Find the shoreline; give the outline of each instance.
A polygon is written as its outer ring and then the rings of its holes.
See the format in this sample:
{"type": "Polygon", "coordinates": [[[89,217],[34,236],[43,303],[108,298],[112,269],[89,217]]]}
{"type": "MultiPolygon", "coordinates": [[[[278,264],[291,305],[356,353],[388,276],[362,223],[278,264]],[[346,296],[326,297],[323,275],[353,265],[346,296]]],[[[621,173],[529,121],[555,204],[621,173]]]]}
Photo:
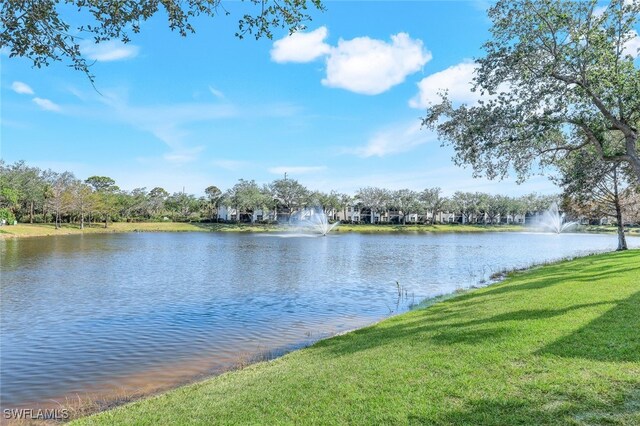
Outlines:
{"type": "MultiPolygon", "coordinates": [[[[68,421],[72,422],[138,402],[153,398],[191,386],[196,386],[224,375],[240,371],[258,364],[269,363],[291,354],[311,347],[324,341],[348,335],[377,325],[392,318],[406,314],[411,311],[427,309],[439,303],[462,296],[471,292],[497,284],[505,280],[510,274],[524,271],[545,265],[546,264],[535,264],[526,268],[499,272],[499,277],[485,283],[477,283],[467,288],[461,288],[451,293],[441,294],[426,298],[417,303],[405,311],[393,313],[367,324],[332,333],[321,333],[321,337],[284,347],[263,350],[253,353],[239,354],[237,361],[219,370],[212,370],[178,380],[174,384],[163,386],[155,386],[151,385],[145,390],[141,388],[126,391],[122,389],[107,393],[93,392],[89,390],[81,394],[77,393],[72,397],[68,396],[57,398],[50,398],[46,401],[31,404],[27,403],[14,407],[1,407],[5,409],[64,410],[72,414],[68,421]]],[[[571,259],[562,259],[552,263],[564,262],[571,259]]],[[[176,232],[191,232],[189,231],[172,231],[176,232]]]]}
{"type": "Polygon", "coordinates": [[[514,277],[533,273],[538,270],[592,257],[599,257],[614,254],[612,253],[596,253],[578,257],[565,258],[554,261],[533,264],[525,268],[501,271],[494,279],[485,283],[479,282],[467,288],[460,289],[450,293],[438,295],[424,299],[408,310],[390,315],[368,324],[321,337],[316,340],[307,341],[297,345],[293,345],[286,349],[281,348],[253,353],[221,370],[202,374],[181,380],[172,385],[144,390],[139,389],[126,392],[122,390],[106,394],[78,394],[77,399],[53,400],[51,404],[43,404],[37,405],[44,408],[56,407],[65,409],[72,413],[71,420],[79,420],[138,402],[143,402],[191,387],[197,387],[223,376],[262,364],[266,364],[279,360],[288,355],[296,353],[334,339],[346,336],[376,327],[395,318],[402,317],[416,311],[425,311],[443,303],[466,297],[476,292],[492,288],[514,277]]]}
{"type": "Polygon", "coordinates": [[[407,310],[390,314],[367,324],[331,333],[320,333],[320,337],[283,347],[261,350],[254,353],[239,353],[236,361],[220,369],[203,371],[191,377],[184,377],[169,385],[148,385],[146,389],[138,388],[127,391],[122,388],[118,390],[104,393],[88,390],[82,393],[52,398],[36,403],[27,403],[12,407],[1,407],[5,409],[26,409],[41,410],[64,409],[72,413],[71,421],[84,418],[133,403],[155,397],[190,386],[197,385],[226,374],[236,372],[260,363],[269,363],[290,354],[310,347],[323,341],[342,336],[375,326],[391,318],[402,315],[415,310],[427,309],[439,303],[462,296],[468,293],[500,283],[513,273],[522,272],[549,264],[553,264],[571,260],[574,258],[567,258],[549,263],[535,264],[525,268],[501,271],[490,281],[476,283],[470,287],[458,289],[450,293],[440,294],[426,298],[415,304],[407,310]]]}
{"type": "MultiPolygon", "coordinates": [[[[540,355],[536,356],[540,349],[540,334],[537,329],[532,329],[529,334],[521,335],[523,329],[539,322],[548,327],[551,338],[545,334],[545,350],[551,351],[552,357],[549,368],[559,362],[556,353],[565,353],[561,351],[604,351],[598,356],[603,356],[607,359],[618,356],[625,360],[634,353],[634,348],[637,343],[624,329],[615,329],[600,333],[597,338],[611,338],[611,331],[618,332],[623,340],[623,350],[625,345],[631,350],[618,354],[617,349],[611,349],[608,343],[596,339],[597,346],[594,350],[592,345],[576,346],[571,339],[584,338],[584,334],[561,333],[564,329],[581,331],[583,326],[599,319],[600,315],[609,315],[610,311],[624,306],[626,310],[634,308],[638,293],[637,283],[632,279],[633,273],[627,271],[627,278],[623,278],[624,289],[620,289],[620,283],[613,283],[614,279],[598,276],[598,272],[605,265],[618,271],[630,270],[629,266],[635,266],[634,259],[640,260],[640,250],[631,250],[626,252],[612,252],[591,255],[532,266],[523,271],[519,270],[507,273],[504,280],[493,282],[480,288],[471,288],[464,291],[427,299],[410,311],[388,317],[367,326],[344,332],[319,340],[309,346],[289,352],[273,359],[258,361],[235,370],[199,380],[191,384],[170,389],[151,395],[144,396],[134,402],[130,401],[112,410],[98,412],[88,417],[80,417],[74,420],[74,424],[125,424],[129,421],[141,424],[153,424],[160,419],[171,422],[176,422],[174,413],[175,407],[185,404],[200,407],[198,421],[205,424],[213,418],[223,422],[244,421],[291,421],[295,419],[310,418],[305,416],[314,415],[325,416],[324,419],[346,420],[345,414],[351,419],[351,411],[360,409],[360,405],[353,406],[345,403],[343,410],[334,411],[334,407],[342,407],[341,401],[333,401],[331,406],[311,408],[301,402],[309,401],[307,397],[322,398],[322,395],[315,395],[313,391],[303,387],[293,393],[292,400],[285,396],[281,397],[280,393],[287,393],[287,386],[295,386],[300,380],[306,382],[310,386],[319,386],[318,392],[325,392],[322,379],[328,379],[330,384],[324,383],[324,386],[334,387],[336,379],[340,384],[346,380],[346,386],[351,386],[351,381],[363,379],[362,375],[366,375],[371,368],[375,369],[372,379],[383,388],[388,384],[387,380],[393,380],[394,374],[403,374],[394,370],[396,351],[411,351],[413,346],[418,343],[417,348],[427,351],[427,358],[420,358],[419,365],[412,367],[409,361],[402,361],[399,366],[403,370],[409,369],[409,377],[411,377],[411,368],[422,370],[422,364],[429,363],[452,362],[457,369],[459,365],[449,350],[454,350],[458,357],[466,357],[466,349],[473,348],[482,351],[496,351],[495,357],[500,356],[503,351],[492,343],[468,346],[467,339],[475,342],[476,337],[483,339],[493,336],[487,342],[508,337],[509,334],[502,336],[502,332],[496,336],[477,330],[471,335],[464,333],[452,340],[447,340],[437,345],[424,346],[422,339],[415,340],[410,337],[413,331],[408,335],[392,331],[401,324],[412,324],[410,330],[417,330],[418,320],[424,319],[426,330],[420,333],[429,333],[429,329],[442,322],[449,323],[454,312],[459,312],[453,317],[459,317],[460,322],[454,321],[449,332],[461,333],[456,327],[470,327],[474,329],[485,324],[486,320],[475,319],[476,315],[485,316],[496,312],[485,312],[489,309],[507,310],[492,316],[503,321],[511,321],[520,334],[516,335],[514,343],[510,343],[505,347],[512,351],[511,344],[522,345],[522,338],[534,346],[533,358],[526,361],[534,364],[530,367],[524,366],[525,361],[521,360],[515,365],[498,366],[485,371],[475,370],[462,362],[463,370],[448,378],[446,367],[441,374],[445,375],[444,384],[453,385],[458,374],[462,374],[473,382],[475,375],[490,372],[500,378],[503,368],[515,369],[523,375],[525,388],[530,385],[530,368],[538,369],[536,362],[540,361],[540,355]],[[530,300],[510,299],[508,303],[499,295],[513,291],[527,291],[522,296],[528,295],[531,300],[536,300],[539,308],[546,308],[539,312],[559,312],[552,314],[545,314],[539,317],[529,307],[530,300]],[[558,328],[554,325],[558,316],[564,317],[564,311],[571,312],[571,308],[592,313],[584,318],[584,312],[577,323],[573,315],[567,315],[566,324],[562,321],[562,327],[558,328]],[[263,392],[262,386],[269,388],[277,383],[284,388],[271,394],[263,392]],[[368,365],[373,359],[392,363],[388,366],[383,366],[381,371],[375,364],[368,365]],[[616,288],[619,294],[609,296],[604,302],[600,293],[604,294],[616,288]],[[342,352],[354,344],[359,349],[354,352],[342,352]],[[238,411],[238,401],[251,414],[246,414],[242,410],[238,411]],[[596,286],[584,285],[585,281],[592,282],[597,280],[600,284],[596,286]],[[387,378],[379,378],[377,374],[386,374],[389,369],[393,370],[387,378]],[[445,344],[445,350],[442,354],[438,352],[441,344],[445,344]],[[291,418],[291,410],[303,412],[291,418]],[[558,341],[567,342],[565,346],[558,348],[558,341]],[[557,304],[563,306],[569,302],[569,307],[545,306],[557,304]],[[389,348],[388,344],[394,340],[400,341],[389,348]],[[237,397],[232,390],[241,393],[242,397],[237,397]],[[349,367],[359,370],[358,374],[348,368],[349,367]],[[539,283],[541,279],[546,283],[543,287],[539,283]],[[539,296],[544,296],[544,303],[539,300],[539,296]],[[468,310],[475,306],[478,312],[468,310]],[[348,359],[355,357],[354,364],[348,359]],[[369,357],[368,351],[375,351],[369,357]],[[506,318],[507,313],[514,318],[506,318]],[[205,409],[207,404],[210,404],[209,410],[205,409]],[[451,349],[446,349],[449,345],[453,345],[451,349]],[[380,358],[380,352],[386,356],[380,358]],[[599,289],[604,286],[610,289],[599,289]],[[263,404],[268,403],[268,409],[263,404]],[[571,272],[567,276],[567,269],[571,272]],[[528,318],[521,318],[524,314],[528,318]],[[406,349],[404,345],[411,346],[406,349]],[[279,384],[284,380],[285,384],[279,384]]],[[[610,372],[605,376],[599,377],[601,386],[610,387],[612,392],[624,390],[618,376],[610,372]]],[[[569,359],[555,374],[562,374],[562,380],[575,380],[575,375],[569,371],[576,362],[569,359]]],[[[631,369],[640,368],[637,355],[621,367],[620,374],[624,377],[629,374],[624,365],[631,369]]],[[[400,416],[406,415],[396,401],[383,408],[400,416]]],[[[561,423],[563,417],[556,417],[561,414],[549,411],[549,418],[561,423]]],[[[373,409],[380,409],[376,402],[375,392],[370,396],[374,401],[373,409]]],[[[433,336],[437,342],[443,338],[440,331],[433,336]]],[[[372,414],[365,410],[362,415],[368,420],[372,414]]],[[[540,401],[543,402],[549,398],[557,398],[544,394],[540,401]]],[[[621,318],[620,327],[627,322],[625,314],[621,318]]],[[[585,368],[584,361],[577,364],[576,369],[585,368]]],[[[522,416],[530,416],[530,410],[522,410],[522,416]]],[[[523,355],[507,355],[507,360],[514,356],[520,360],[523,355]]],[[[506,415],[516,415],[510,410],[505,410],[506,415]]],[[[436,392],[446,392],[439,389],[436,382],[436,392]]],[[[345,398],[344,394],[339,391],[339,398],[345,398]]],[[[578,389],[585,391],[578,382],[578,389]]],[[[597,368],[597,362],[589,368],[597,368]]],[[[502,378],[495,382],[500,386],[502,378]]],[[[471,385],[472,396],[476,392],[471,385]]],[[[487,414],[483,412],[479,412],[480,417],[487,414]]],[[[503,330],[503,328],[492,329],[490,330],[503,330]]],[[[472,352],[471,359],[476,359],[472,352]]],[[[411,398],[412,392],[406,397],[411,398]]],[[[601,358],[595,357],[596,362],[601,358]]],[[[615,322],[617,328],[619,322],[615,322]]],[[[633,328],[633,324],[627,325],[633,328]]],[[[543,370],[545,374],[551,374],[543,370]]],[[[492,325],[490,320],[487,324],[492,325]]]]}
{"type": "MultiPolygon", "coordinates": [[[[52,224],[29,224],[7,225],[0,228],[0,239],[8,239],[53,236],[121,233],[140,232],[203,232],[226,233],[287,233],[301,231],[299,227],[285,225],[243,224],[180,222],[113,222],[106,228],[101,224],[93,224],[82,229],[76,224],[63,224],[59,230],[52,224]]],[[[462,225],[456,224],[434,225],[395,225],[343,224],[331,231],[332,234],[359,233],[387,233],[391,234],[418,233],[467,232],[517,232],[526,229],[522,226],[506,225],[462,225]]]]}
{"type": "MultiPolygon", "coordinates": [[[[72,235],[105,234],[139,232],[203,232],[226,233],[285,233],[299,231],[299,228],[281,225],[209,223],[165,222],[116,222],[111,224],[106,228],[101,224],[86,225],[84,229],[75,224],[64,224],[61,228],[56,230],[54,224],[28,224],[8,225],[0,227],[0,240],[72,235]]],[[[533,230],[522,225],[469,225],[455,224],[417,225],[413,224],[403,225],[384,224],[380,225],[362,224],[341,224],[330,233],[339,235],[350,233],[373,234],[400,234],[461,233],[504,232],[525,232],[533,230]]],[[[612,234],[616,232],[615,228],[597,227],[586,227],[577,233],[612,234]]],[[[627,229],[626,235],[631,236],[640,236],[640,228],[627,229]]]]}

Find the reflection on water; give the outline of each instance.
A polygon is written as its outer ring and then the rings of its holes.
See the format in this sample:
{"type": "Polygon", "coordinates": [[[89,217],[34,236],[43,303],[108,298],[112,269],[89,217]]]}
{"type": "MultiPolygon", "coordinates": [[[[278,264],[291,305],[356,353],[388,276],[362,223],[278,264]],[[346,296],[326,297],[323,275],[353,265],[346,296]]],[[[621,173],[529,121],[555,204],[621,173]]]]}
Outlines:
{"type": "MultiPolygon", "coordinates": [[[[411,303],[478,283],[496,271],[584,253],[615,248],[616,236],[571,234],[553,235],[506,233],[417,235],[332,235],[322,238],[281,238],[276,235],[247,235],[196,233],[163,233],[71,236],[0,241],[2,275],[1,284],[0,397],[3,407],[44,404],[49,399],[90,392],[98,393],[166,387],[200,375],[223,370],[249,354],[264,351],[278,353],[335,333],[368,324],[391,314],[408,309],[411,303]],[[398,299],[397,280],[408,295],[398,299]]],[[[639,238],[628,238],[631,246],[640,246],[639,238]]]]}

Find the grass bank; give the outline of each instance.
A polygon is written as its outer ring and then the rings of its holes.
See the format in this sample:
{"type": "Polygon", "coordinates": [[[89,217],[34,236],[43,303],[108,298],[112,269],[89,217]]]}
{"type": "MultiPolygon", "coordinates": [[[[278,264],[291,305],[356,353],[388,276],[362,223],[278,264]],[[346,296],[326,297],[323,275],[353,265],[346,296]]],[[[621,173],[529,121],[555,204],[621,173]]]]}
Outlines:
{"type": "MultiPolygon", "coordinates": [[[[263,232],[284,232],[292,230],[285,225],[206,223],[160,222],[139,222],[133,223],[118,222],[112,223],[106,228],[100,224],[93,224],[82,229],[76,224],[64,224],[59,230],[52,224],[22,224],[0,227],[0,239],[8,238],[35,237],[61,235],[125,232],[263,232]]],[[[444,225],[360,225],[343,224],[331,232],[344,233],[352,232],[371,233],[434,232],[475,232],[498,231],[514,231],[523,230],[521,226],[507,225],[494,226],[449,224],[444,225]]]]}
{"type": "Polygon", "coordinates": [[[59,230],[52,224],[22,224],[0,227],[0,238],[11,238],[48,236],[82,234],[105,233],[148,232],[269,232],[282,231],[286,228],[281,226],[267,225],[221,224],[174,222],[137,222],[133,223],[121,222],[109,223],[107,229],[101,224],[93,224],[82,229],[76,224],[63,224],[59,230]]]}
{"type": "Polygon", "coordinates": [[[332,232],[343,233],[353,232],[368,233],[400,233],[404,232],[413,233],[431,233],[454,232],[508,232],[521,231],[525,229],[522,225],[496,225],[442,224],[431,225],[415,224],[402,225],[382,224],[341,224],[332,232]]]}
{"type": "MultiPolygon", "coordinates": [[[[618,232],[617,228],[616,226],[602,225],[599,226],[595,225],[589,225],[587,226],[583,226],[578,229],[585,232],[596,233],[609,233],[614,234],[618,232]]],[[[625,232],[627,235],[636,236],[640,236],[640,227],[625,227],[625,232]]]]}
{"type": "Polygon", "coordinates": [[[585,257],[513,274],[503,282],[400,315],[360,330],[323,341],[270,362],[265,362],[76,421],[75,425],[236,424],[445,424],[449,425],[572,424],[640,424],[640,250],[585,257]]]}

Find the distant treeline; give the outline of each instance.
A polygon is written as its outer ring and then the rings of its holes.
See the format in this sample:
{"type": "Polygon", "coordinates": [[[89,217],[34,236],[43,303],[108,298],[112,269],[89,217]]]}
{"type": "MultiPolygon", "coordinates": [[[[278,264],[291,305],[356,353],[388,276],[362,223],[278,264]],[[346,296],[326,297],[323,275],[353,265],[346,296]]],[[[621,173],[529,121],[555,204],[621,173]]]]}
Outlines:
{"type": "Polygon", "coordinates": [[[318,206],[329,212],[343,212],[345,218],[347,210],[383,213],[389,211],[402,212],[401,222],[409,215],[417,214],[433,222],[437,212],[455,212],[457,217],[482,217],[484,222],[493,223],[494,218],[519,215],[545,210],[550,204],[559,200],[559,196],[541,196],[536,194],[514,197],[476,192],[456,192],[450,197],[443,196],[441,189],[436,187],[417,191],[407,189],[393,190],[370,187],[362,188],[352,195],[335,192],[322,192],[309,189],[293,179],[279,179],[261,186],[252,180],[240,180],[232,187],[224,191],[213,185],[204,189],[204,196],[199,197],[181,192],[171,194],[159,186],[151,189],[139,188],[128,191],[120,189],[114,180],[105,176],[92,176],[85,180],[77,179],[73,173],[44,170],[21,161],[13,164],[0,163],[0,218],[7,221],[51,223],[74,222],[83,225],[88,222],[102,222],[106,227],[109,221],[144,221],[170,219],[176,221],[217,221],[218,211],[222,206],[233,212],[233,219],[238,220],[242,217],[253,217],[252,212],[258,210],[292,213],[306,206],[318,206]]]}

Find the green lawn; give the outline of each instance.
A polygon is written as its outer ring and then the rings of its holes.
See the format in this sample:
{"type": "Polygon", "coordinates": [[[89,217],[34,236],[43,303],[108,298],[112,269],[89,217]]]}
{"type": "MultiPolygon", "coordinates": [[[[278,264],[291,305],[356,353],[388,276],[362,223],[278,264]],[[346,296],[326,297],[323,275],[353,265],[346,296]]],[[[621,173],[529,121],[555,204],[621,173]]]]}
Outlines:
{"type": "MultiPolygon", "coordinates": [[[[63,224],[59,230],[52,224],[22,224],[0,227],[0,239],[29,237],[97,233],[130,232],[282,232],[293,231],[297,229],[284,225],[207,223],[161,222],[137,222],[133,223],[118,222],[112,223],[106,228],[101,224],[93,224],[82,229],[76,224],[63,224]]],[[[344,224],[339,226],[332,232],[341,233],[350,232],[373,233],[420,232],[472,232],[495,231],[516,231],[523,230],[523,226],[511,225],[497,225],[493,226],[475,225],[372,225],[368,224],[356,225],[344,224]]]]}
{"type": "MultiPolygon", "coordinates": [[[[585,226],[581,227],[581,229],[587,232],[598,233],[617,233],[617,226],[603,225],[599,226],[593,225],[585,226]]],[[[640,235],[640,227],[636,226],[637,227],[631,227],[627,226],[625,229],[625,234],[633,236],[640,235]]]]}
{"type": "MultiPolygon", "coordinates": [[[[286,225],[206,223],[164,222],[144,222],[126,223],[118,222],[109,224],[109,227],[105,229],[102,224],[93,224],[81,230],[77,224],[63,224],[61,229],[56,230],[53,224],[20,224],[16,226],[6,226],[0,227],[0,239],[7,238],[13,238],[95,233],[130,232],[278,232],[296,231],[286,225]]],[[[514,232],[527,230],[521,225],[478,225],[444,224],[428,225],[416,224],[398,225],[384,224],[380,225],[364,224],[341,224],[331,232],[336,233],[436,233],[459,232],[514,232]]],[[[617,232],[615,227],[607,226],[588,226],[577,229],[583,232],[610,233],[617,232]]],[[[627,235],[640,235],[640,228],[627,228],[627,235]]]]}
{"type": "Polygon", "coordinates": [[[186,424],[445,424],[449,425],[640,424],[640,250],[587,257],[511,275],[506,281],[383,321],[376,325],[323,341],[270,362],[265,362],[77,421],[75,424],[129,425],[186,424]]]}
{"type": "Polygon", "coordinates": [[[522,231],[526,229],[521,225],[498,225],[444,224],[429,225],[417,224],[398,225],[388,224],[340,224],[333,232],[341,233],[348,232],[373,233],[384,233],[405,232],[422,233],[461,232],[484,232],[488,231],[497,232],[522,231]]]}
{"type": "Polygon", "coordinates": [[[0,227],[0,238],[27,237],[80,234],[99,233],[126,232],[161,232],[165,231],[172,232],[176,232],[197,231],[201,229],[189,223],[159,222],[148,222],[144,223],[110,223],[108,227],[104,228],[103,224],[98,224],[86,225],[84,229],[80,229],[79,225],[75,224],[63,224],[60,229],[56,229],[53,224],[20,224],[0,227]]]}
{"type": "Polygon", "coordinates": [[[59,230],[52,224],[22,224],[0,227],[0,238],[10,238],[33,237],[63,235],[98,233],[146,232],[265,232],[284,231],[286,227],[270,225],[224,224],[218,224],[175,222],[136,222],[132,223],[123,222],[109,223],[108,227],[104,228],[103,224],[93,224],[82,229],[76,224],[63,224],[59,230]]]}

